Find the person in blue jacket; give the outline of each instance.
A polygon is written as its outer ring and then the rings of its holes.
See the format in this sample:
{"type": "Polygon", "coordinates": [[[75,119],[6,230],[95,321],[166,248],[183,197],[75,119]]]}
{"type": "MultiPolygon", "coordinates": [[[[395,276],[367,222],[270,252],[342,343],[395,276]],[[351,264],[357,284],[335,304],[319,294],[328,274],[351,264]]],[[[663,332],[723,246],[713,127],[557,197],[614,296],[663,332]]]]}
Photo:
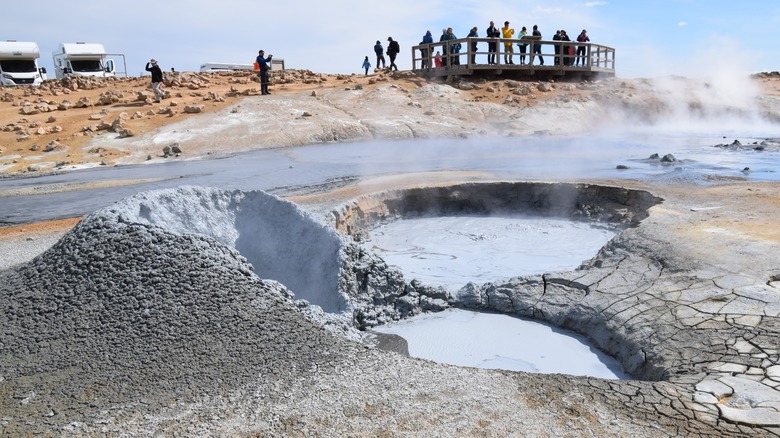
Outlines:
{"type": "MultiPolygon", "coordinates": [[[[430,52],[428,48],[423,48],[419,51],[421,51],[421,56],[422,60],[421,67],[424,69],[429,67],[428,57],[430,52]]],[[[424,36],[420,44],[422,45],[429,44],[433,43],[433,39],[432,34],[429,29],[424,36]]]]}
{"type": "Polygon", "coordinates": [[[369,57],[367,56],[366,55],[362,65],[362,66],[365,70],[365,75],[368,75],[369,70],[371,66],[370,62],[369,61],[369,57]]]}
{"type": "MultiPolygon", "coordinates": [[[[477,42],[471,42],[471,55],[470,60],[471,64],[475,64],[476,62],[475,61],[477,49],[477,42]]],[[[468,37],[474,37],[474,38],[478,37],[477,28],[475,25],[471,30],[467,36],[468,37]]]]}
{"type": "Polygon", "coordinates": [[[376,67],[379,68],[381,62],[382,68],[386,68],[386,61],[384,55],[384,50],[382,45],[380,41],[378,40],[377,39],[374,49],[377,58],[376,67]]]}
{"type": "Polygon", "coordinates": [[[259,74],[261,85],[261,95],[267,95],[271,94],[268,89],[269,85],[269,77],[268,72],[269,72],[272,59],[272,55],[269,55],[266,59],[264,54],[264,50],[259,50],[256,60],[259,66],[259,74]]]}

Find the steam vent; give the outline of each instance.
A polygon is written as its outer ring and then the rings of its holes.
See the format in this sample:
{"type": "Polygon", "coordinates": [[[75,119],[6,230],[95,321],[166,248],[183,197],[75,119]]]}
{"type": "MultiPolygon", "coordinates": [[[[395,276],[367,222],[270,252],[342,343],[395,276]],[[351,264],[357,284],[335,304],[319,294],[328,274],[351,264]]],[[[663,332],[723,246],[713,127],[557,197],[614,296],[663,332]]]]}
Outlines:
{"type": "Polygon", "coordinates": [[[183,187],[142,193],[91,214],[50,249],[29,262],[0,272],[0,433],[5,436],[189,435],[279,436],[772,436],[780,434],[780,396],[778,272],[755,260],[744,247],[744,261],[723,260],[714,248],[670,236],[692,233],[696,225],[668,212],[682,208],[647,191],[592,184],[540,183],[473,183],[402,189],[369,194],[339,205],[322,222],[294,203],[266,193],[183,187]],[[357,244],[376,223],[397,219],[462,214],[525,214],[597,223],[620,231],[592,258],[573,271],[519,277],[483,284],[469,283],[454,292],[404,279],[403,274],[357,244]],[[524,317],[574,331],[617,360],[633,380],[612,380],[556,374],[544,375],[469,368],[433,363],[377,348],[369,329],[388,322],[452,307],[524,317]],[[707,251],[708,259],[690,256],[707,251]]]}

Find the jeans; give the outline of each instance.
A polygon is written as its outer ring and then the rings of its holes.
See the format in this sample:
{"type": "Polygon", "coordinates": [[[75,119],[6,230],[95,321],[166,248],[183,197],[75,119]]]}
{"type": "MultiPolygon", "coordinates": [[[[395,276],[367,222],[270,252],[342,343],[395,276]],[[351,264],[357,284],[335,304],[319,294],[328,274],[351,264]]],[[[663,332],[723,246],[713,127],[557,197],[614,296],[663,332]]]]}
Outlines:
{"type": "Polygon", "coordinates": [[[161,99],[165,97],[165,93],[161,88],[163,84],[162,82],[154,82],[152,83],[152,87],[155,97],[155,101],[159,102],[161,99]]]}

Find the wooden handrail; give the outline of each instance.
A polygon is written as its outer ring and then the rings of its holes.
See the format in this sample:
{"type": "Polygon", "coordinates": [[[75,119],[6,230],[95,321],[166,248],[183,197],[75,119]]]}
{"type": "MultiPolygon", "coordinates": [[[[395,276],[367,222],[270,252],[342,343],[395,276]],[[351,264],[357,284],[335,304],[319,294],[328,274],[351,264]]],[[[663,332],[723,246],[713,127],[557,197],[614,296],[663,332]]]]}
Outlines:
{"type": "Polygon", "coordinates": [[[608,46],[588,42],[543,40],[538,37],[526,36],[522,38],[503,38],[469,37],[412,46],[413,71],[421,71],[430,73],[445,74],[450,71],[460,71],[486,67],[493,68],[526,70],[537,69],[568,71],[596,71],[614,74],[615,62],[615,49],[608,46]],[[477,55],[495,55],[495,67],[486,62],[477,62],[477,55]],[[435,51],[440,53],[445,65],[438,68],[434,65],[435,51]],[[559,49],[558,53],[545,53],[542,48],[551,46],[559,49]],[[455,44],[460,44],[461,51],[455,53],[447,53],[455,44]],[[573,47],[575,55],[564,55],[564,48],[573,47]],[[577,54],[578,47],[584,47],[585,55],[577,54]],[[506,51],[505,44],[512,44],[513,52],[506,51]],[[524,45],[525,52],[515,49],[516,45],[524,45]],[[482,45],[476,51],[472,50],[472,44],[482,45]],[[570,60],[581,65],[575,66],[566,63],[570,60]],[[536,45],[542,53],[533,53],[536,45]],[[510,63],[503,62],[504,56],[509,57],[510,63]],[[490,44],[495,44],[495,51],[490,51],[490,44]],[[524,57],[526,62],[521,64],[524,57]],[[461,61],[465,56],[465,62],[461,61]],[[544,60],[543,66],[540,60],[544,60]]]}

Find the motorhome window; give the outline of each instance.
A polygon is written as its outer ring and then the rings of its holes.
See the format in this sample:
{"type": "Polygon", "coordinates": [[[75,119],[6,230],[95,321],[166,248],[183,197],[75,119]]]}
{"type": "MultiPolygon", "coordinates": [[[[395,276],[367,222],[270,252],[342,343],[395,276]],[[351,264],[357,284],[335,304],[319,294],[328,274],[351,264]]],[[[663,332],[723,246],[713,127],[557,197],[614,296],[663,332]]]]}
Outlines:
{"type": "Polygon", "coordinates": [[[37,68],[34,60],[2,60],[0,63],[0,68],[3,72],[12,73],[22,73],[37,72],[37,68]]]}
{"type": "Polygon", "coordinates": [[[103,68],[99,60],[72,60],[71,63],[72,70],[75,72],[102,72],[103,68]]]}

